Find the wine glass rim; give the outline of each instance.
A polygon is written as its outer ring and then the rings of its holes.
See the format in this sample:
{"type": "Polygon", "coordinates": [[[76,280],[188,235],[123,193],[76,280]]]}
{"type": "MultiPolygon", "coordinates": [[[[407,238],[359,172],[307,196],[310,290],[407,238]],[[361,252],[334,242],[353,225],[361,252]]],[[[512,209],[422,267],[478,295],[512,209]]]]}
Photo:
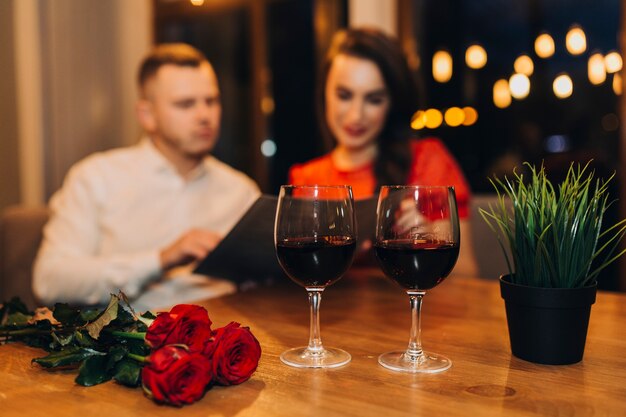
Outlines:
{"type": "Polygon", "coordinates": [[[381,189],[385,188],[388,189],[453,189],[454,191],[455,187],[452,185],[384,185],[380,187],[382,188],[381,189]]]}
{"type": "Polygon", "coordinates": [[[324,188],[325,189],[351,189],[351,185],[281,185],[281,188],[290,189],[320,189],[324,188]]]}

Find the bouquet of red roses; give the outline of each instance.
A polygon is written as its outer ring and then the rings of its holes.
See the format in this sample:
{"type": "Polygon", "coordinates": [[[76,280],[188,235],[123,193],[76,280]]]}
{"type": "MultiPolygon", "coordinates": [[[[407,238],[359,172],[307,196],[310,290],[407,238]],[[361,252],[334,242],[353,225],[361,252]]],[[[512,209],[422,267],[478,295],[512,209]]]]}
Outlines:
{"type": "Polygon", "coordinates": [[[203,307],[191,305],[177,305],[168,312],[159,314],[147,330],[146,341],[153,351],[148,358],[148,364],[142,369],[143,390],[152,398],[158,402],[180,405],[197,401],[212,384],[229,385],[239,384],[246,381],[256,369],[261,352],[260,345],[247,327],[241,327],[239,323],[233,322],[224,327],[212,331],[208,313],[203,307]]]}
{"type": "Polygon", "coordinates": [[[50,351],[47,356],[32,360],[45,368],[78,366],[77,383],[86,386],[98,384],[112,379],[124,385],[135,387],[141,385],[145,393],[156,402],[179,406],[197,401],[214,385],[234,385],[247,381],[256,369],[261,353],[260,344],[248,328],[234,322],[214,330],[206,308],[199,306],[182,304],[155,316],[149,312],[139,316],[133,311],[123,294],[112,296],[108,306],[103,310],[76,310],[65,304],[56,304],[53,310],[45,308],[30,313],[18,299],[0,306],[0,340],[18,340],[50,351]]]}

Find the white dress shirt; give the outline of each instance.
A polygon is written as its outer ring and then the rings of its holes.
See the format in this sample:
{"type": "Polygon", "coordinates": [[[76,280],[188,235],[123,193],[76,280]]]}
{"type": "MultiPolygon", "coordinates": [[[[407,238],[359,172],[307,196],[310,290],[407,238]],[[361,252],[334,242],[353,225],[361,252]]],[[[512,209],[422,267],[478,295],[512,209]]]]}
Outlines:
{"type": "Polygon", "coordinates": [[[69,172],[61,189],[52,196],[50,203],[52,215],[44,230],[44,238],[34,265],[33,291],[45,305],[57,302],[88,304],[106,303],[111,294],[121,290],[132,299],[142,296],[131,304],[138,309],[162,307],[234,291],[234,286],[228,282],[201,277],[162,277],[159,252],[191,228],[202,228],[226,234],[260,195],[257,185],[247,176],[210,156],[185,180],[152,144],[151,140],[146,138],[137,145],[94,154],[75,165],[69,172]]]}

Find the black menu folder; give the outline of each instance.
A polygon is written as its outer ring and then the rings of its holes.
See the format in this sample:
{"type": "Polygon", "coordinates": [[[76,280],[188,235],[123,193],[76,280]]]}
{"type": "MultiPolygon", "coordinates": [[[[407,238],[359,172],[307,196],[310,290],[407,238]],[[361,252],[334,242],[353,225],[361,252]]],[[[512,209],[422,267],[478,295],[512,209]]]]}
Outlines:
{"type": "MultiPolygon", "coordinates": [[[[250,285],[270,283],[276,279],[282,279],[284,273],[278,263],[275,253],[273,234],[276,208],[278,197],[271,195],[262,195],[250,208],[214,250],[203,260],[197,266],[193,273],[229,279],[244,288],[250,285]]],[[[374,236],[376,217],[376,198],[355,201],[355,211],[357,223],[357,244],[374,236]]]]}

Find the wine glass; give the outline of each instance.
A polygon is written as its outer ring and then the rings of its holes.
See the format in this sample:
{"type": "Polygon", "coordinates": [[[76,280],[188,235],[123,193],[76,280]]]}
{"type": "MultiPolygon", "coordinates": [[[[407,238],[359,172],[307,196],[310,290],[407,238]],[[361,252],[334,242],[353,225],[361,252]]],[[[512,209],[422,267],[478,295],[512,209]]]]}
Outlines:
{"type": "Polygon", "coordinates": [[[274,239],[277,256],[280,266],[292,280],[307,289],[310,305],[310,333],[308,346],[290,349],[282,353],[280,357],[282,362],[293,367],[322,368],[338,367],[347,363],[351,360],[350,354],[341,349],[324,347],[321,340],[319,321],[319,309],[322,293],[326,287],[337,281],[351,265],[356,247],[356,237],[352,190],[350,186],[296,186],[286,185],[281,187],[277,205],[274,239]]]}
{"type": "Polygon", "coordinates": [[[427,291],[442,282],[452,270],[458,258],[460,241],[459,222],[454,188],[446,186],[383,186],[380,190],[377,209],[377,219],[375,245],[376,256],[385,275],[404,289],[409,296],[412,314],[412,321],[408,348],[404,351],[394,351],[381,354],[378,360],[381,365],[391,370],[415,373],[420,372],[432,373],[444,371],[451,366],[451,361],[444,356],[422,350],[421,339],[421,312],[422,300],[427,291]]]}

